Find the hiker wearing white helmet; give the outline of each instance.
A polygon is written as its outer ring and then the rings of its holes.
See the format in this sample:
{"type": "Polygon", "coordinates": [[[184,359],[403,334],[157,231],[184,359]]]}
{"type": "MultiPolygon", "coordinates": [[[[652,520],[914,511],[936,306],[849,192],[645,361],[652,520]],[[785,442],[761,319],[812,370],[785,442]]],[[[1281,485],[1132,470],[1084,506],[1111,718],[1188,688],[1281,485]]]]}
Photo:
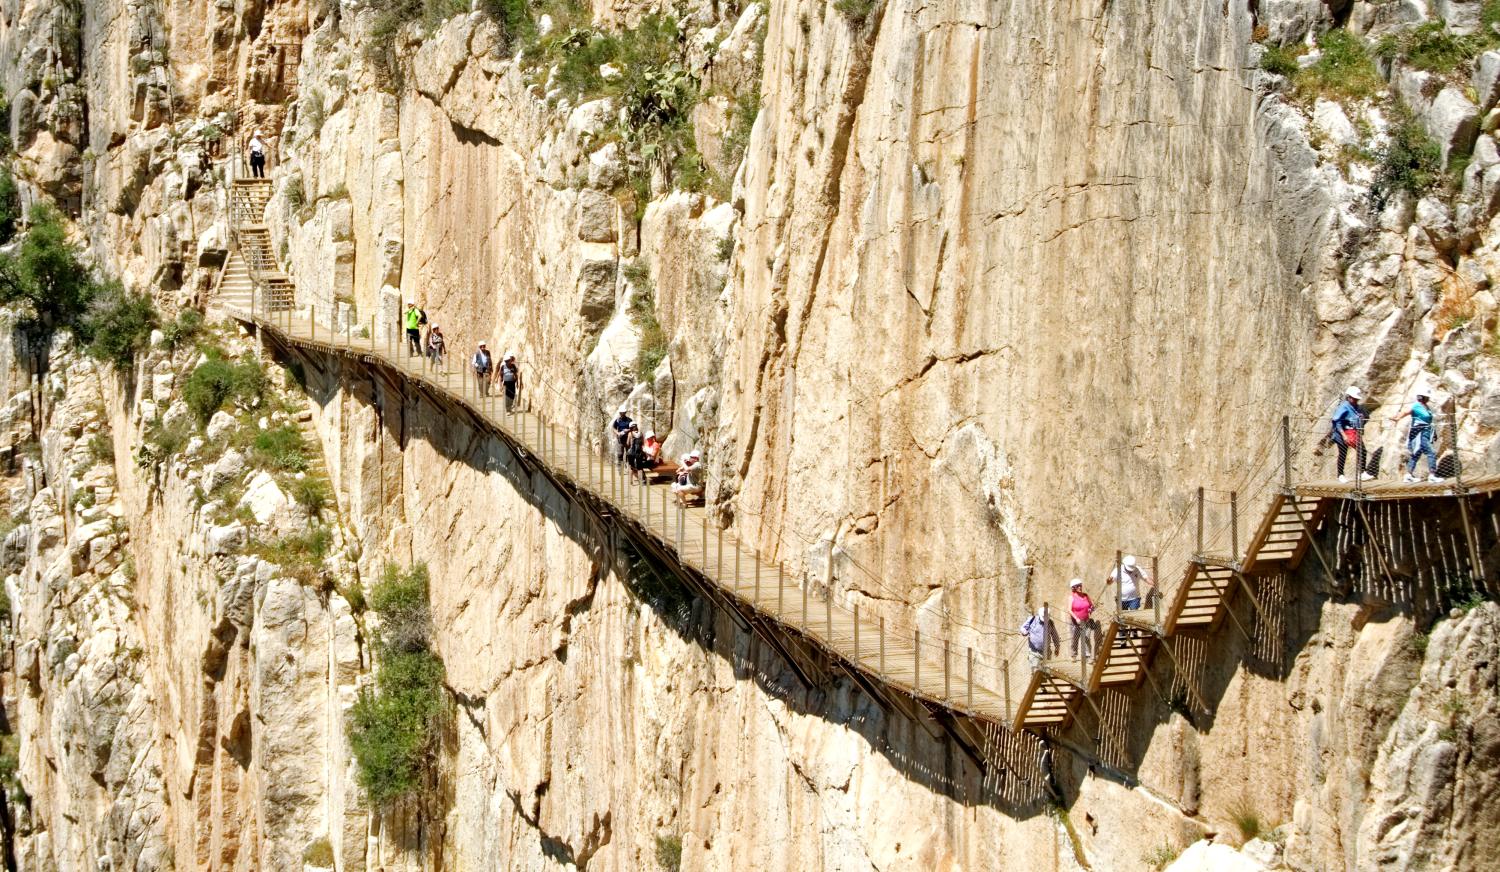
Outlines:
{"type": "Polygon", "coordinates": [[[474,374],[475,381],[481,396],[488,396],[490,382],[493,366],[491,354],[487,347],[487,341],[480,341],[471,362],[471,366],[474,374]]]}
{"type": "Polygon", "coordinates": [[[1096,606],[1084,589],[1084,582],[1078,578],[1073,578],[1070,583],[1069,613],[1070,633],[1070,656],[1088,658],[1092,656],[1094,647],[1094,631],[1097,625],[1092,616],[1096,606]]]}
{"type": "Polygon", "coordinates": [[[1407,441],[1409,455],[1407,472],[1403,480],[1409,484],[1420,480],[1414,475],[1419,459],[1425,456],[1427,460],[1428,472],[1428,481],[1438,483],[1446,481],[1437,471],[1437,459],[1432,440],[1434,414],[1429,404],[1431,396],[1424,390],[1417,393],[1415,401],[1409,409],[1396,419],[1398,423],[1409,416],[1411,420],[1407,441]]]}
{"type": "Polygon", "coordinates": [[[1142,601],[1142,588],[1155,585],[1133,555],[1125,555],[1118,566],[1110,572],[1106,580],[1106,586],[1119,582],[1119,604],[1122,611],[1140,609],[1142,601]]]}
{"type": "Polygon", "coordinates": [[[265,174],[266,156],[266,146],[263,140],[261,131],[256,129],[248,145],[249,157],[251,171],[254,178],[263,178],[265,174]]]}
{"type": "Polygon", "coordinates": [[[623,463],[626,444],[630,430],[634,423],[627,410],[626,406],[621,405],[618,410],[617,418],[612,422],[611,427],[616,440],[616,463],[623,463]]]}
{"type": "Polygon", "coordinates": [[[1356,449],[1357,460],[1355,473],[1360,480],[1365,479],[1366,452],[1363,435],[1364,426],[1367,416],[1358,403],[1364,398],[1358,386],[1351,386],[1346,389],[1343,398],[1331,418],[1331,431],[1328,438],[1337,448],[1337,472],[1340,483],[1348,481],[1345,471],[1347,455],[1350,448],[1356,449]]]}
{"type": "Polygon", "coordinates": [[[433,368],[445,372],[444,366],[446,355],[446,341],[439,325],[433,324],[428,330],[426,340],[426,353],[433,368]]]}
{"type": "Polygon", "coordinates": [[[1050,617],[1050,604],[1044,602],[1040,608],[1021,625],[1020,630],[1027,640],[1031,663],[1034,669],[1040,667],[1049,655],[1056,656],[1060,651],[1060,638],[1055,624],[1050,617]]]}
{"type": "Polygon", "coordinates": [[[505,399],[505,408],[507,413],[513,411],[522,386],[522,377],[514,352],[506,352],[498,371],[498,375],[503,387],[505,399]]]}

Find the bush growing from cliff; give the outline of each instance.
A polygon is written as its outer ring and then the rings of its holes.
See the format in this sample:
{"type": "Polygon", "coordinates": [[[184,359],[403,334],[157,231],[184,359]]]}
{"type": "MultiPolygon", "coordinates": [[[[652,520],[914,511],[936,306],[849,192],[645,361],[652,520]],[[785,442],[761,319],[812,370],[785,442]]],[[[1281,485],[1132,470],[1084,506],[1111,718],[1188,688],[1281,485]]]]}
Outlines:
{"type": "Polygon", "coordinates": [[[127,368],[132,365],[137,354],[148,348],[151,334],[159,322],[156,308],[148,295],[126,291],[118,282],[109,282],[101,287],[91,301],[88,313],[83,317],[79,337],[87,346],[88,353],[97,359],[110,363],[118,368],[127,368]]]}
{"type": "Polygon", "coordinates": [[[8,244],[14,238],[21,216],[19,192],[9,167],[0,164],[0,245],[8,244]]]}
{"type": "Polygon", "coordinates": [[[19,326],[35,337],[43,340],[59,329],[72,329],[78,327],[98,289],[88,267],[79,259],[77,250],[66,240],[66,231],[60,214],[48,204],[37,204],[31,211],[31,226],[22,239],[19,250],[15,255],[0,258],[0,304],[17,307],[20,314],[19,326]]]}
{"type": "Polygon", "coordinates": [[[1441,179],[1441,151],[1416,118],[1409,115],[1397,119],[1391,126],[1387,143],[1372,154],[1377,164],[1377,175],[1372,191],[1378,203],[1382,204],[1393,194],[1403,190],[1419,197],[1433,188],[1441,179]]]}
{"type": "Polygon", "coordinates": [[[231,400],[245,407],[252,407],[260,402],[267,384],[264,371],[256,361],[248,359],[238,363],[226,359],[216,353],[210,353],[209,358],[194,369],[183,386],[183,399],[201,424],[205,424],[231,400]]]}
{"type": "MultiPolygon", "coordinates": [[[[1279,59],[1273,59],[1273,63],[1289,60],[1294,69],[1288,75],[1293,84],[1293,96],[1309,102],[1318,97],[1335,100],[1359,100],[1371,98],[1385,88],[1386,84],[1376,68],[1367,44],[1363,38],[1344,29],[1333,29],[1318,37],[1319,58],[1305,69],[1298,68],[1295,54],[1286,55],[1279,59]]],[[[1272,52],[1268,50],[1266,58],[1272,57],[1272,52]]]]}
{"type": "Polygon", "coordinates": [[[1413,68],[1441,74],[1451,73],[1489,47],[1495,40],[1495,34],[1478,33],[1466,36],[1448,33],[1442,21],[1430,21],[1400,34],[1390,34],[1381,39],[1376,51],[1381,57],[1389,59],[1399,57],[1413,68]]]}
{"type": "Polygon", "coordinates": [[[297,472],[307,470],[309,461],[306,441],[299,429],[291,424],[261,431],[255,435],[252,446],[254,459],[258,465],[278,471],[297,472]]]}
{"type": "Polygon", "coordinates": [[[373,688],[364,688],[351,709],[348,734],[358,769],[358,779],[373,806],[384,807],[420,792],[447,712],[443,684],[445,672],[443,662],[429,650],[430,619],[427,570],[420,563],[405,573],[390,565],[372,590],[369,605],[380,619],[374,638],[378,665],[373,688]]]}

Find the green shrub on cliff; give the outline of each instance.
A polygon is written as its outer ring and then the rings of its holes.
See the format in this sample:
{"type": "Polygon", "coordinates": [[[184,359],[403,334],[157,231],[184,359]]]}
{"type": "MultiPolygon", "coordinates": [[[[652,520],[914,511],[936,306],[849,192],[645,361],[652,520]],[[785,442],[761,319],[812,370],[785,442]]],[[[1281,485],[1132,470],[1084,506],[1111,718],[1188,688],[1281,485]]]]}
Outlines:
{"type": "Polygon", "coordinates": [[[236,362],[228,360],[215,353],[210,353],[209,357],[190,374],[183,387],[183,399],[200,423],[205,424],[228,402],[233,401],[243,406],[252,407],[261,400],[266,386],[266,377],[260,365],[252,359],[236,362]]]}
{"type": "Polygon", "coordinates": [[[159,323],[157,311],[149,296],[126,291],[118,282],[111,282],[102,286],[90,302],[89,310],[82,320],[80,338],[86,342],[88,353],[95,358],[112,364],[118,368],[126,368],[132,365],[137,354],[148,348],[151,333],[159,323]]]}
{"type": "Polygon", "coordinates": [[[1426,132],[1419,120],[1408,115],[1396,119],[1391,126],[1387,143],[1373,153],[1377,166],[1377,176],[1372,190],[1378,201],[1383,202],[1396,192],[1405,191],[1419,197],[1434,187],[1442,180],[1441,150],[1426,132]]]}
{"type": "Polygon", "coordinates": [[[0,164],[0,245],[7,244],[13,239],[21,217],[19,192],[9,167],[0,164]]]}
{"type": "Polygon", "coordinates": [[[350,712],[348,734],[358,769],[358,779],[373,806],[383,807],[421,792],[446,714],[444,687],[445,665],[429,648],[431,627],[426,566],[418,564],[405,573],[390,565],[372,590],[368,603],[380,620],[373,639],[378,664],[374,685],[363,689],[350,712]]]}

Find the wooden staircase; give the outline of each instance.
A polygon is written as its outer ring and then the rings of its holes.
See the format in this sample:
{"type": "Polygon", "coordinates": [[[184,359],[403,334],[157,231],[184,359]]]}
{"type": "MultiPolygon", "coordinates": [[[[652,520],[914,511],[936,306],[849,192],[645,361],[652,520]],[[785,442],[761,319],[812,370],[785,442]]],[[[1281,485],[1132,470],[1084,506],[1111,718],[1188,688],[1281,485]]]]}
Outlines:
{"type": "Polygon", "coordinates": [[[257,285],[266,296],[264,303],[272,311],[290,309],[295,305],[295,286],[280,268],[275,257],[269,228],[265,220],[265,213],[272,191],[270,179],[235,179],[230,186],[230,216],[234,230],[235,246],[221,279],[217,302],[221,308],[239,308],[248,312],[255,302],[255,289],[257,285]]]}
{"type": "Polygon", "coordinates": [[[1039,729],[1065,726],[1071,718],[1077,697],[1103,688],[1133,686],[1144,680],[1152,656],[1164,638],[1181,633],[1200,635],[1213,633],[1225,617],[1237,586],[1252,588],[1256,577],[1294,571],[1305,557],[1334,500],[1325,496],[1301,494],[1289,489],[1275,493],[1243,555],[1195,554],[1188,560],[1180,581],[1173,588],[1161,590],[1161,604],[1120,612],[1105,621],[1097,647],[1100,656],[1089,662],[1051,660],[1034,670],[1014,712],[1012,727],[1019,729],[1039,729]]]}

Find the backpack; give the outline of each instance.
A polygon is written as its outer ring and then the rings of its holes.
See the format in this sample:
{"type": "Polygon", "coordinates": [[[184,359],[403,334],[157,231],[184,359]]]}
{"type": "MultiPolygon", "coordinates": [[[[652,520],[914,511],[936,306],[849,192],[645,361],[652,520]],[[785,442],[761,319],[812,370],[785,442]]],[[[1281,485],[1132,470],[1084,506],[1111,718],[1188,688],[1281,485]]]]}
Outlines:
{"type": "Polygon", "coordinates": [[[508,364],[502,364],[500,371],[503,383],[513,383],[516,381],[517,369],[514,365],[508,364]]]}

